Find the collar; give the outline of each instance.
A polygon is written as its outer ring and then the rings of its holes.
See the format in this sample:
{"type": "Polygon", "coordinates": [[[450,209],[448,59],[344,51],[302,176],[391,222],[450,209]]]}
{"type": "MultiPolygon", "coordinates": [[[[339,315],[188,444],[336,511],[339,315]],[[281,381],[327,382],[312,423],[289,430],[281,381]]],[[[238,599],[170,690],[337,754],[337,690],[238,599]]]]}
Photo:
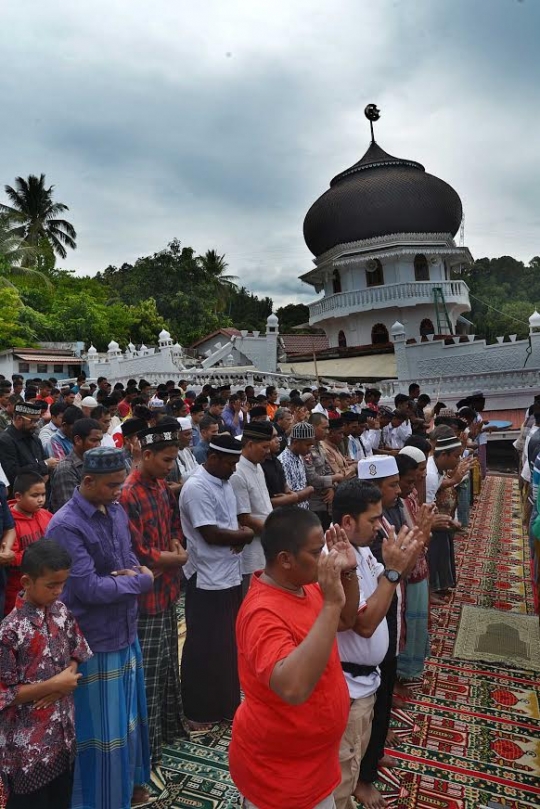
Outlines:
{"type": "Polygon", "coordinates": [[[239,459],[238,463],[239,463],[243,466],[245,466],[251,470],[252,471],[257,471],[259,465],[252,462],[248,459],[242,454],[239,459]]]}
{"type": "MultiPolygon", "coordinates": [[[[74,490],[72,500],[84,514],[86,516],[90,519],[94,517],[96,513],[103,516],[103,512],[96,506],[91,503],[80,494],[79,487],[74,490]]],[[[111,512],[114,507],[118,507],[118,503],[114,503],[110,506],[108,506],[106,510],[108,515],[112,517],[111,512]]]]}
{"type": "Polygon", "coordinates": [[[49,615],[55,616],[60,614],[60,602],[56,601],[49,607],[38,607],[27,601],[21,595],[17,595],[15,606],[21,616],[28,618],[34,626],[39,628],[43,626],[49,615]]]}
{"type": "Polygon", "coordinates": [[[208,482],[222,489],[229,481],[227,480],[223,480],[212,475],[207,471],[204,465],[202,465],[197,469],[195,474],[199,474],[205,478],[208,482]]]}
{"type": "Polygon", "coordinates": [[[131,473],[130,478],[130,484],[137,483],[147,488],[158,489],[163,481],[156,479],[150,479],[143,477],[142,473],[140,469],[136,469],[131,473]]]}

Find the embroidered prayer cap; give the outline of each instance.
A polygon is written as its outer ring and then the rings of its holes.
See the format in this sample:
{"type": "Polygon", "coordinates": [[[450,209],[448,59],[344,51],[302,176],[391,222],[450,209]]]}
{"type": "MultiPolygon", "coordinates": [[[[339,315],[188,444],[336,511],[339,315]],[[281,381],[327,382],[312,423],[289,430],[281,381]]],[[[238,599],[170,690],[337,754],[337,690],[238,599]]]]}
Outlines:
{"type": "Polygon", "coordinates": [[[154,412],[165,412],[166,408],[165,407],[165,402],[160,399],[152,399],[148,404],[149,409],[154,412]]]}
{"type": "Polygon", "coordinates": [[[314,398],[313,393],[306,392],[306,393],[301,394],[300,398],[304,404],[306,402],[309,400],[314,398]]]}
{"type": "Polygon", "coordinates": [[[124,453],[121,449],[110,447],[98,447],[87,451],[83,454],[83,473],[88,474],[109,474],[120,471],[125,471],[125,457],[124,453]]]}
{"type": "Polygon", "coordinates": [[[182,431],[189,431],[193,429],[192,421],[190,417],[177,417],[177,421],[182,431]]]}
{"type": "Polygon", "coordinates": [[[271,422],[267,421],[262,421],[260,422],[251,422],[246,425],[243,430],[243,437],[251,440],[260,441],[267,441],[271,440],[273,433],[273,426],[271,422]]]}
{"type": "Polygon", "coordinates": [[[419,448],[412,446],[406,446],[401,449],[398,454],[401,455],[405,455],[413,459],[418,463],[422,463],[426,461],[426,455],[419,448]]]}
{"type": "Polygon", "coordinates": [[[342,415],[342,421],[350,423],[359,421],[359,414],[353,411],[345,411],[342,415]]]}
{"type": "Polygon", "coordinates": [[[128,419],[121,424],[121,431],[123,436],[126,437],[133,435],[147,428],[147,423],[144,419],[138,418],[132,418],[128,419]]]}
{"type": "Polygon", "coordinates": [[[455,419],[458,417],[456,411],[452,408],[448,407],[446,408],[442,408],[439,412],[438,416],[440,417],[438,418],[444,418],[455,419]]]}
{"type": "Polygon", "coordinates": [[[239,442],[229,434],[223,434],[213,435],[209,444],[209,449],[215,452],[238,456],[241,455],[242,450],[239,442]]]}
{"type": "Polygon", "coordinates": [[[381,479],[400,474],[394,456],[380,455],[373,455],[375,456],[360,460],[358,464],[358,477],[362,480],[366,480],[381,479]]]}
{"type": "Polygon", "coordinates": [[[94,397],[90,396],[85,396],[81,401],[81,407],[90,408],[94,408],[98,406],[98,402],[94,397]]]}
{"type": "Polygon", "coordinates": [[[332,432],[334,430],[336,431],[343,428],[343,418],[341,417],[339,418],[333,419],[329,419],[329,423],[328,424],[329,428],[332,432]]]}
{"type": "Polygon", "coordinates": [[[307,422],[299,422],[292,428],[291,435],[291,440],[303,440],[314,439],[315,435],[315,431],[313,425],[307,422]]]}
{"type": "MultiPolygon", "coordinates": [[[[389,407],[385,406],[380,406],[379,409],[379,416],[384,416],[390,418],[391,418],[394,412],[389,407]]],[[[372,410],[371,413],[371,417],[376,417],[376,413],[375,415],[372,410]]]]}
{"type": "Polygon", "coordinates": [[[39,417],[42,411],[41,404],[28,402],[21,402],[16,403],[14,410],[14,415],[39,417]]]}
{"type": "Polygon", "coordinates": [[[462,449],[462,444],[460,440],[454,435],[446,437],[439,437],[436,442],[435,449],[435,453],[444,452],[449,452],[458,448],[462,449]]]}
{"type": "Polygon", "coordinates": [[[155,444],[164,444],[178,441],[179,433],[179,426],[176,419],[169,421],[162,421],[159,425],[145,429],[137,433],[140,441],[141,447],[145,447],[155,444]]]}

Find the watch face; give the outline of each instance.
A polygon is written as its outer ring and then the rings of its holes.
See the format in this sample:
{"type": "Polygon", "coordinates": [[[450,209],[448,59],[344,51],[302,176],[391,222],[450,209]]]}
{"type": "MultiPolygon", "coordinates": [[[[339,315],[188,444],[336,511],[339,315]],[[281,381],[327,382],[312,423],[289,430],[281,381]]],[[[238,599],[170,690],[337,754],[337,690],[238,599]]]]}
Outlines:
{"type": "Polygon", "coordinates": [[[395,583],[399,581],[400,577],[400,575],[397,571],[393,570],[385,570],[385,575],[387,578],[391,583],[395,583]]]}

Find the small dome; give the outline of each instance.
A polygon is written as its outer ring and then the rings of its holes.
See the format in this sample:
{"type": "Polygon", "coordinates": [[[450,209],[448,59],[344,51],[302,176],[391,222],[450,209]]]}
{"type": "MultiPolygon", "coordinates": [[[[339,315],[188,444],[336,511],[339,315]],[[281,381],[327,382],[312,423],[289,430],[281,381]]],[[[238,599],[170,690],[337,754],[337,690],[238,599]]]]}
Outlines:
{"type": "Polygon", "coordinates": [[[170,340],[170,333],[164,329],[159,333],[159,338],[158,336],[159,341],[163,341],[170,340]]]}
{"type": "Polygon", "coordinates": [[[134,344],[130,341],[127,347],[129,352],[132,353],[136,350],[136,348],[134,344]]]}
{"type": "Polygon", "coordinates": [[[141,352],[143,352],[147,350],[147,347],[143,344],[141,344],[140,349],[141,352]]]}
{"type": "Polygon", "coordinates": [[[108,351],[110,352],[119,350],[119,343],[113,340],[108,344],[108,351]]]}
{"type": "Polygon", "coordinates": [[[455,190],[444,181],[426,172],[424,166],[415,161],[393,157],[387,153],[373,141],[362,159],[332,179],[330,187],[311,207],[304,220],[304,238],[309,250],[318,257],[337,245],[400,233],[448,233],[454,236],[458,231],[462,217],[461,201],[455,190]]]}
{"type": "Polygon", "coordinates": [[[173,350],[177,352],[181,352],[182,351],[182,347],[177,341],[173,346],[173,350]]]}
{"type": "Polygon", "coordinates": [[[96,356],[98,353],[96,348],[95,348],[92,343],[87,352],[88,357],[89,356],[96,356]]]}
{"type": "Polygon", "coordinates": [[[268,317],[266,322],[269,327],[277,327],[279,324],[279,320],[276,314],[275,313],[271,313],[268,317]]]}
{"type": "Polygon", "coordinates": [[[403,325],[398,321],[397,321],[392,325],[391,330],[391,334],[392,336],[396,336],[405,332],[405,329],[403,325]]]}
{"type": "Polygon", "coordinates": [[[536,309],[533,313],[529,318],[529,324],[531,328],[540,328],[540,314],[536,309]]]}

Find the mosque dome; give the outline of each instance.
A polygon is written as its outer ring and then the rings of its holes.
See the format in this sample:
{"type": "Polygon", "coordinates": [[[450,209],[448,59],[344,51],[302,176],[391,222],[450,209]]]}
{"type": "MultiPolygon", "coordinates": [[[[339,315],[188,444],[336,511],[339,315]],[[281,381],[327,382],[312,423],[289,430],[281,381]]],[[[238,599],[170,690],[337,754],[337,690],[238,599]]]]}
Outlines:
{"type": "Polygon", "coordinates": [[[267,321],[267,326],[276,328],[279,324],[279,320],[275,313],[271,313],[268,317],[266,323],[267,321]]]}
{"type": "Polygon", "coordinates": [[[403,324],[398,321],[395,321],[391,328],[391,334],[392,336],[396,336],[401,334],[404,333],[405,329],[403,325],[403,324]]]}
{"type": "Polygon", "coordinates": [[[459,229],[462,217],[462,203],[456,191],[444,181],[426,172],[424,166],[415,161],[392,157],[373,140],[361,160],[337,175],[331,180],[329,189],[311,206],[304,220],[304,238],[309,250],[318,257],[337,245],[400,233],[450,233],[453,237],[459,229]]]}
{"type": "Polygon", "coordinates": [[[91,357],[95,357],[98,353],[96,348],[91,344],[87,352],[87,356],[91,357]]]}
{"type": "Polygon", "coordinates": [[[159,334],[158,338],[160,342],[162,342],[170,340],[170,333],[164,329],[159,333],[159,334]]]}
{"type": "Polygon", "coordinates": [[[531,328],[540,328],[540,314],[536,309],[533,313],[529,318],[529,324],[531,328]]]}
{"type": "Polygon", "coordinates": [[[112,339],[108,345],[108,352],[119,351],[120,348],[118,342],[117,342],[112,339]]]}

